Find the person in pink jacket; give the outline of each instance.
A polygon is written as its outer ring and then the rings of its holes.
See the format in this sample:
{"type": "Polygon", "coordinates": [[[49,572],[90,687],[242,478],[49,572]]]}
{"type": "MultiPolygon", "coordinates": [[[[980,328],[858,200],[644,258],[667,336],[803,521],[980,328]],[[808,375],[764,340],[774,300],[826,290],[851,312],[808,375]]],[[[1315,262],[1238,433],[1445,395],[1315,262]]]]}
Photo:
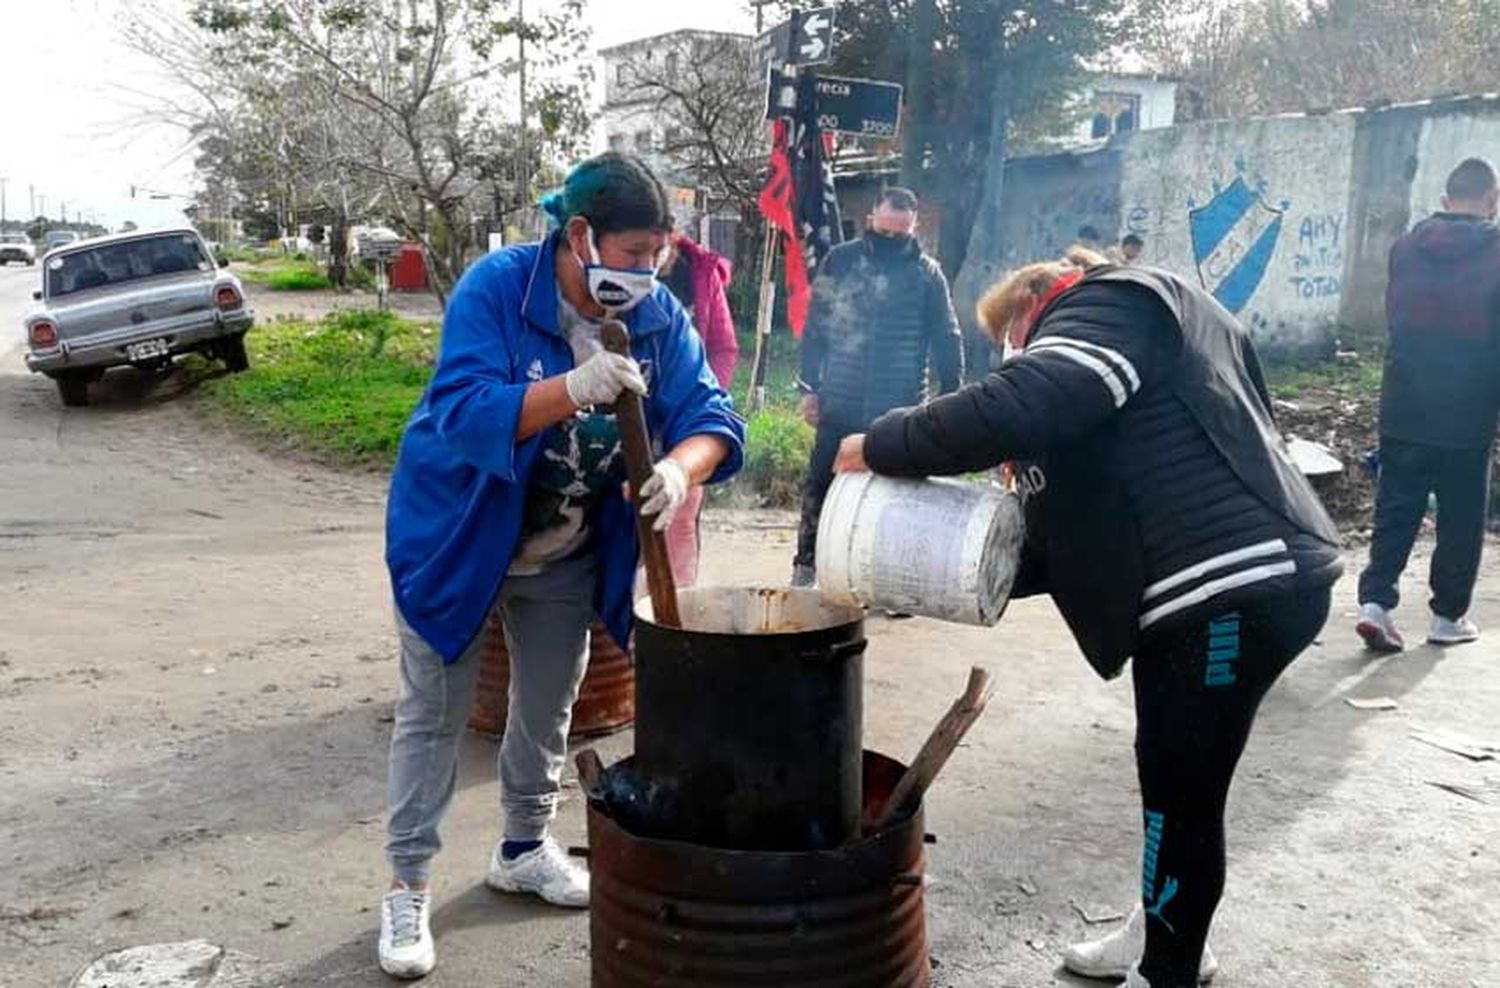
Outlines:
{"type": "MultiPolygon", "coordinates": [[[[688,312],[704,343],[708,364],[722,387],[729,389],[738,360],[739,350],[727,294],[733,268],[729,260],[685,235],[675,234],[672,241],[672,252],[661,274],[662,279],[688,312]]],[[[675,582],[680,587],[693,586],[697,580],[700,548],[699,525],[703,494],[701,488],[694,488],[666,531],[667,548],[675,582]]]]}

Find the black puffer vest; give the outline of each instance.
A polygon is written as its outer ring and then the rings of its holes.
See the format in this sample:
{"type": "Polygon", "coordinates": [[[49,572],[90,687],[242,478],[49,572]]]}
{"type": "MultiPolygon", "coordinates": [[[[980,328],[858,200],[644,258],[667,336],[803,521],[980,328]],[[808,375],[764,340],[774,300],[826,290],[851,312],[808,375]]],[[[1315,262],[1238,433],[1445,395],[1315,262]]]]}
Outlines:
{"type": "Polygon", "coordinates": [[[931,293],[941,290],[942,273],[936,262],[924,254],[914,237],[893,242],[868,232],[862,239],[838,246],[827,255],[819,272],[818,306],[828,313],[827,352],[819,393],[823,418],[853,428],[861,428],[891,408],[921,404],[928,397],[927,370],[931,293]]]}
{"type": "MultiPolygon", "coordinates": [[[[1040,313],[1032,345],[1052,335],[1069,335],[1068,316],[1048,317],[1070,293],[1090,284],[1123,283],[1144,287],[1165,305],[1181,337],[1172,362],[1104,427],[1018,467],[1028,522],[1027,560],[1016,592],[1050,592],[1093,667],[1107,678],[1119,673],[1143,629],[1199,620],[1208,608],[1236,607],[1236,601],[1333,583],[1341,572],[1340,537],[1314,491],[1290,459],[1272,417],[1258,363],[1240,324],[1207,294],[1168,273],[1152,269],[1111,267],[1095,271],[1040,313]]],[[[1138,308],[1150,300],[1136,291],[1121,291],[1119,318],[1126,323],[1151,316],[1138,308]]]]}

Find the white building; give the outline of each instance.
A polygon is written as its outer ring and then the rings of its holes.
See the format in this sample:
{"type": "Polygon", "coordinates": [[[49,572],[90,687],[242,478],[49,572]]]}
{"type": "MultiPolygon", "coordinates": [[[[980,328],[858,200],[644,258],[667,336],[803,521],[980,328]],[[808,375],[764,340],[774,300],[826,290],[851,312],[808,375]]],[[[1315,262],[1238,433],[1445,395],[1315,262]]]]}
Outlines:
{"type": "Polygon", "coordinates": [[[1117,134],[1168,127],[1175,124],[1177,80],[1170,77],[1150,74],[1098,74],[1090,77],[1089,85],[1074,97],[1073,108],[1079,119],[1076,129],[1063,144],[1085,144],[1105,140],[1117,134]]]}
{"type": "Polygon", "coordinates": [[[662,157],[661,149],[671,143],[675,124],[661,108],[662,94],[659,88],[640,86],[639,79],[644,78],[669,81],[681,78],[687,59],[711,57],[725,46],[752,48],[756,42],[752,35],[685,29],[649,37],[603,49],[599,53],[604,69],[605,95],[598,122],[606,149],[637,154],[665,172],[674,172],[673,164],[662,157]]]}
{"type": "Polygon", "coordinates": [[[681,104],[667,97],[663,86],[690,86],[704,78],[715,79],[717,71],[745,73],[756,42],[753,36],[735,33],[683,29],[614,46],[600,51],[604,81],[604,99],[595,130],[608,150],[639,155],[666,183],[679,230],[691,231],[698,240],[732,256],[739,215],[706,193],[703,177],[665,151],[688,137],[677,130],[681,125],[681,104]]]}

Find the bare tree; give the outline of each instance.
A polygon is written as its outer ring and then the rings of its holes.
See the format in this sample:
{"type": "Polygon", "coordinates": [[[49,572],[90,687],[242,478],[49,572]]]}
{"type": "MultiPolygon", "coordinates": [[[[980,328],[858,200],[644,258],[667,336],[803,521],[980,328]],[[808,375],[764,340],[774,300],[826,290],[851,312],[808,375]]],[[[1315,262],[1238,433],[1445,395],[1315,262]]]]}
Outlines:
{"type": "Polygon", "coordinates": [[[582,61],[589,33],[580,21],[585,0],[555,0],[540,13],[524,18],[522,0],[212,0],[195,0],[188,25],[155,12],[135,19],[135,45],[158,60],[181,86],[182,102],[166,111],[200,136],[213,133],[232,146],[237,167],[281,188],[278,195],[286,214],[310,203],[333,218],[335,255],[348,220],[376,207],[424,245],[440,296],[455,282],[478,239],[477,223],[499,203],[498,175],[521,176],[506,198],[513,204],[530,200],[532,177],[543,168],[536,155],[572,151],[587,134],[586,89],[592,72],[582,61]],[[511,82],[524,64],[501,54],[505,43],[514,39],[533,46],[535,91],[521,94],[519,124],[505,123],[511,82]],[[516,127],[519,168],[497,169],[495,151],[507,127],[516,127]]]}
{"type": "Polygon", "coordinates": [[[751,39],[731,34],[693,34],[662,57],[632,59],[625,70],[634,93],[651,102],[652,110],[668,124],[660,150],[669,161],[707,187],[719,204],[731,204],[743,214],[753,213],[767,150],[766,125],[764,119],[764,67],[751,39]]]}
{"type": "Polygon", "coordinates": [[[1370,105],[1450,93],[1493,90],[1495,57],[1500,54],[1500,11],[1491,0],[1455,0],[1442,4],[1414,4],[1401,0],[1315,0],[1309,4],[1287,0],[1140,0],[1138,46],[1159,67],[1183,78],[1183,90],[1179,113],[1183,119],[1226,118],[1282,112],[1370,105]]]}

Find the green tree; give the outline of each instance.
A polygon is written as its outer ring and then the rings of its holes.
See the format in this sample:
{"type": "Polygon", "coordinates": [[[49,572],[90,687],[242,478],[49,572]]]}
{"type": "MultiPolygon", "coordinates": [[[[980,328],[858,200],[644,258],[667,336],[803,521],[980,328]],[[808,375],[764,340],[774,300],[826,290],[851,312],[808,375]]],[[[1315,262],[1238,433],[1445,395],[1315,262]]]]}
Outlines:
{"type": "Polygon", "coordinates": [[[942,211],[939,259],[951,278],[962,268],[985,189],[987,165],[1002,160],[1012,129],[1045,114],[1054,113],[1076,89],[1087,63],[1110,52],[1128,37],[1128,0],[846,0],[837,10],[832,73],[905,82],[908,88],[902,126],[903,179],[942,211]]]}

